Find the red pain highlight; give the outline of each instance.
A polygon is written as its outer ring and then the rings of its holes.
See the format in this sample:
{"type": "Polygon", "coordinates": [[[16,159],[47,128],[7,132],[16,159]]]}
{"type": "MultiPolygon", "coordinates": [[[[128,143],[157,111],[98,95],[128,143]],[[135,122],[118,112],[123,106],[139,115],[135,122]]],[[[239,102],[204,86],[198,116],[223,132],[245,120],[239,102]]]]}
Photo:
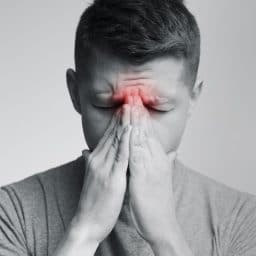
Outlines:
{"type": "Polygon", "coordinates": [[[153,105],[156,99],[155,95],[152,90],[152,89],[144,87],[142,88],[138,86],[131,86],[133,87],[122,88],[120,89],[112,96],[113,100],[121,103],[124,104],[128,103],[128,97],[131,96],[135,96],[135,95],[139,96],[143,104],[146,105],[150,106],[153,105]]]}

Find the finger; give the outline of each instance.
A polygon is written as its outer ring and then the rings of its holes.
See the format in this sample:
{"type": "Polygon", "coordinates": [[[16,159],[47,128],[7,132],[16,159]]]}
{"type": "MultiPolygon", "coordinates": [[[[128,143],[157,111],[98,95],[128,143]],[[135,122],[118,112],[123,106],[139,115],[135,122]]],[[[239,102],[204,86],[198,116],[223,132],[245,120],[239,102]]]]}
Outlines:
{"type": "Polygon", "coordinates": [[[105,158],[106,160],[111,159],[111,161],[114,161],[114,158],[117,152],[119,144],[121,140],[122,134],[125,127],[130,124],[130,107],[128,104],[124,104],[122,107],[121,116],[121,120],[119,124],[117,126],[115,132],[106,142],[104,146],[105,148],[105,158]]]}
{"type": "Polygon", "coordinates": [[[120,121],[120,109],[118,109],[114,114],[107,128],[102,137],[98,143],[96,147],[93,151],[94,156],[95,155],[99,154],[99,153],[104,147],[104,145],[108,139],[108,138],[114,134],[115,134],[115,130],[117,126],[117,125],[120,121]]]}
{"type": "Polygon", "coordinates": [[[142,99],[140,95],[141,95],[141,91],[139,88],[136,94],[134,94],[134,103],[136,106],[143,107],[143,104],[142,99]]]}
{"type": "Polygon", "coordinates": [[[140,152],[137,152],[142,149],[145,152],[144,157],[148,155],[152,156],[154,152],[154,148],[152,148],[148,141],[150,137],[154,136],[152,124],[149,114],[147,110],[144,106],[142,102],[140,97],[137,95],[135,97],[134,95],[134,100],[137,110],[134,110],[133,115],[133,123],[134,131],[132,131],[131,140],[131,146],[132,144],[131,151],[134,153],[130,154],[136,158],[141,158],[141,156],[139,156],[140,152]]]}
{"type": "Polygon", "coordinates": [[[132,126],[131,125],[127,125],[123,130],[123,131],[118,148],[117,152],[116,153],[113,165],[113,174],[117,173],[118,172],[124,172],[126,173],[128,165],[129,157],[129,145],[130,135],[132,128],[132,126]]]}
{"type": "Polygon", "coordinates": [[[89,159],[88,158],[91,152],[91,150],[87,149],[83,150],[82,149],[82,154],[85,159],[89,159]]]}
{"type": "Polygon", "coordinates": [[[125,93],[124,100],[124,104],[129,104],[131,107],[133,104],[133,99],[131,95],[127,93],[125,93]]]}
{"type": "Polygon", "coordinates": [[[134,125],[141,127],[142,131],[143,134],[150,135],[152,132],[152,126],[149,114],[146,108],[145,108],[141,99],[142,98],[137,95],[134,98],[134,100],[137,110],[134,110],[138,112],[136,113],[135,111],[134,120],[134,125]]]}
{"type": "Polygon", "coordinates": [[[126,108],[122,107],[116,113],[116,122],[113,122],[113,125],[108,128],[109,132],[105,134],[105,138],[103,142],[99,145],[101,147],[95,152],[97,153],[98,161],[102,163],[106,164],[106,166],[111,167],[113,164],[113,159],[109,158],[108,156],[108,152],[111,146],[113,147],[117,147],[118,143],[121,133],[122,132],[120,127],[124,127],[121,125],[125,125],[128,121],[129,119],[126,117],[130,115],[126,113],[128,112],[124,110],[126,108]],[[112,126],[115,125],[114,127],[112,126]]]}
{"type": "Polygon", "coordinates": [[[142,118],[141,118],[145,125],[145,131],[148,137],[154,137],[155,135],[155,133],[152,121],[151,120],[150,115],[146,112],[145,112],[142,118]]]}
{"type": "Polygon", "coordinates": [[[140,126],[140,121],[139,117],[140,117],[139,109],[137,107],[133,106],[131,109],[131,118],[130,116],[131,120],[131,125],[134,127],[140,126]]]}
{"type": "Polygon", "coordinates": [[[133,152],[135,148],[136,151],[138,148],[142,148],[146,145],[145,144],[146,139],[144,131],[139,127],[136,126],[135,128],[134,126],[131,132],[131,144],[133,152]]]}
{"type": "Polygon", "coordinates": [[[133,95],[133,102],[134,104],[132,108],[131,118],[131,122],[133,127],[131,138],[133,147],[134,146],[143,147],[145,143],[145,134],[146,136],[145,129],[145,124],[146,126],[145,120],[146,122],[144,114],[145,110],[143,103],[140,96],[139,97],[139,92],[138,92],[133,95]]]}
{"type": "Polygon", "coordinates": [[[117,122],[114,132],[110,134],[112,135],[106,140],[106,146],[103,148],[106,148],[106,154],[109,150],[110,146],[114,143],[116,143],[116,149],[118,145],[121,138],[122,133],[124,128],[130,123],[129,105],[127,104],[123,104],[120,110],[120,118],[118,124],[117,122]]]}
{"type": "MultiPolygon", "coordinates": [[[[145,134],[143,125],[144,125],[141,119],[141,118],[143,114],[142,112],[144,107],[138,92],[135,92],[132,97],[133,97],[133,103],[134,103],[131,109],[131,123],[133,128],[131,134],[131,151],[138,153],[137,151],[143,147],[145,143],[144,144],[145,138],[145,134]]],[[[136,156],[134,153],[133,155],[136,157],[136,156]]]]}
{"type": "Polygon", "coordinates": [[[89,157],[91,154],[91,150],[87,149],[86,149],[82,151],[82,155],[83,155],[85,162],[84,160],[85,166],[85,172],[87,172],[87,167],[90,163],[90,158],[89,157]]]}
{"type": "Polygon", "coordinates": [[[147,109],[147,107],[146,109],[143,105],[141,106],[140,107],[140,112],[139,110],[140,115],[139,117],[141,128],[142,126],[145,130],[145,132],[148,136],[152,136],[154,135],[154,131],[153,126],[150,115],[147,109]]]}
{"type": "Polygon", "coordinates": [[[132,96],[133,100],[133,104],[131,108],[131,124],[133,127],[141,125],[140,124],[140,118],[139,120],[140,114],[140,110],[139,106],[141,106],[140,103],[139,98],[138,100],[139,96],[135,94],[133,95],[132,96]]]}
{"type": "Polygon", "coordinates": [[[151,160],[149,156],[150,156],[148,149],[147,143],[145,138],[147,138],[145,136],[139,127],[133,127],[130,137],[130,145],[129,143],[130,149],[129,163],[130,169],[130,174],[133,175],[137,175],[139,171],[143,172],[143,169],[145,172],[146,166],[150,161],[151,160]]]}
{"type": "Polygon", "coordinates": [[[136,88],[132,88],[130,93],[129,93],[131,97],[132,101],[132,106],[136,105],[135,104],[135,96],[138,95],[139,91],[138,93],[138,88],[134,87],[136,88]]]}
{"type": "Polygon", "coordinates": [[[126,127],[129,123],[130,125],[130,105],[128,104],[124,104],[121,109],[121,113],[120,111],[121,117],[120,122],[121,126],[126,127]]]}

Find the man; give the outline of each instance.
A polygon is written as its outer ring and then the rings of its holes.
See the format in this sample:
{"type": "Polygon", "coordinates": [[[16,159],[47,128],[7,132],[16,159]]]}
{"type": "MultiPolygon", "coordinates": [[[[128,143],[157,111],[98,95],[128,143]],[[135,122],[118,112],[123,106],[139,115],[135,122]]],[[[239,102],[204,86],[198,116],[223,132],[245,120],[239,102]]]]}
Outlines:
{"type": "Polygon", "coordinates": [[[256,255],[256,199],[254,195],[233,189],[200,174],[186,166],[177,159],[176,152],[181,142],[186,123],[201,92],[203,83],[197,80],[197,76],[200,54],[200,33],[195,19],[181,1],[159,0],[96,0],[82,15],[77,29],[75,53],[76,69],[67,71],[67,84],[75,110],[81,115],[84,134],[89,149],[81,151],[83,155],[73,161],[29,177],[21,181],[1,187],[0,196],[0,255],[53,255],[57,256],[86,255],[170,255],[174,256],[203,255],[238,255],[249,256],[256,255]]]}

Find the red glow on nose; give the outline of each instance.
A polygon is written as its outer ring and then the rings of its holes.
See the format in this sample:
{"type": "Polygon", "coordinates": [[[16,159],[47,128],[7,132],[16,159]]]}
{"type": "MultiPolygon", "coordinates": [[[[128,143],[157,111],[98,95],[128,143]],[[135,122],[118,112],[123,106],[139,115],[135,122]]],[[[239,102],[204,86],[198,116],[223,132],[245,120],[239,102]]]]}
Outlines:
{"type": "Polygon", "coordinates": [[[133,96],[132,97],[136,95],[140,97],[141,100],[144,105],[152,105],[155,99],[154,92],[153,94],[152,89],[147,88],[143,88],[135,86],[131,87],[133,88],[123,88],[121,89],[113,95],[113,100],[120,102],[123,104],[127,104],[128,102],[128,97],[131,96],[133,96]]]}

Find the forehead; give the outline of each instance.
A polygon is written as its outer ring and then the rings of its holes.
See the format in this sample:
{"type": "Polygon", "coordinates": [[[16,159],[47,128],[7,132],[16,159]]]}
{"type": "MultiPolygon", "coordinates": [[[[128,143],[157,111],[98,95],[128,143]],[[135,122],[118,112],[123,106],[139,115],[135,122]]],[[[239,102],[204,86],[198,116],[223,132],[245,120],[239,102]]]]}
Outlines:
{"type": "Polygon", "coordinates": [[[94,92],[114,92],[124,88],[131,88],[138,85],[143,88],[149,87],[160,94],[168,95],[175,94],[180,86],[186,84],[186,71],[185,64],[183,59],[177,59],[173,57],[160,57],[141,65],[132,65],[105,53],[98,53],[93,66],[93,81],[88,88],[94,92]]]}

